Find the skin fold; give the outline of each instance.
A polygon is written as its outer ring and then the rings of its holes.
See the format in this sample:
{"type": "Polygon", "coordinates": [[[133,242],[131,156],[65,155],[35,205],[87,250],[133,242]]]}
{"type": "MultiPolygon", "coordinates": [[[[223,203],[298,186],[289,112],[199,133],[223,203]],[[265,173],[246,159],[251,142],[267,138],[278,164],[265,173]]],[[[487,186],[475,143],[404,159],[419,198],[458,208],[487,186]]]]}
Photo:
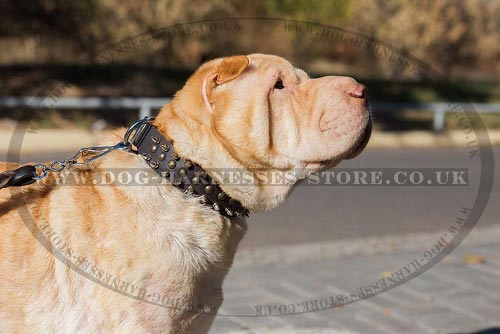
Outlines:
{"type": "MultiPolygon", "coordinates": [[[[106,179],[105,170],[117,168],[143,171],[145,177],[153,178],[155,173],[141,157],[124,151],[115,151],[83,168],[70,168],[74,177],[51,173],[47,178],[25,187],[0,190],[0,331],[22,333],[206,333],[222,300],[222,282],[232,264],[237,247],[247,228],[244,219],[224,217],[166,183],[143,186],[131,186],[113,180],[103,185],[93,185],[92,180],[106,179]],[[111,290],[81,275],[77,269],[135,296],[142,296],[144,302],[111,290]],[[77,185],[77,179],[87,181],[84,185],[77,185]]],[[[268,211],[283,202],[295,182],[312,172],[324,170],[360,153],[368,141],[371,130],[371,119],[368,111],[365,88],[352,78],[332,76],[313,79],[281,57],[259,54],[215,59],[202,65],[175,96],[172,102],[162,108],[154,123],[173,144],[178,153],[209,170],[232,169],[245,172],[253,183],[242,186],[211,173],[224,191],[251,211],[268,211]],[[290,183],[272,186],[257,174],[258,169],[278,173],[293,172],[290,183]]],[[[125,133],[122,128],[102,144],[116,144],[125,133]]],[[[13,164],[0,163],[0,170],[13,169],[13,164]]]]}

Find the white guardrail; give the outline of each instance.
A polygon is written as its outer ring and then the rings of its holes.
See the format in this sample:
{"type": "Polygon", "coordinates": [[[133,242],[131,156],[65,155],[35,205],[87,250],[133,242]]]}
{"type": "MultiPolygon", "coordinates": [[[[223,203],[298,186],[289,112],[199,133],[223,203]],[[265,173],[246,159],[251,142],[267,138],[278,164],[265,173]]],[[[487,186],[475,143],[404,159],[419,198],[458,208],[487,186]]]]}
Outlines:
{"type": "MultiPolygon", "coordinates": [[[[0,108],[17,108],[21,107],[37,109],[41,108],[46,109],[123,109],[138,110],[140,118],[151,115],[153,111],[158,110],[164,105],[170,102],[171,98],[120,97],[61,97],[57,98],[43,97],[19,96],[21,97],[0,97],[0,108]]],[[[450,105],[444,102],[422,103],[369,103],[374,112],[394,112],[406,110],[413,110],[430,111],[434,113],[433,126],[435,130],[443,130],[445,123],[445,113],[451,112],[450,105]]],[[[453,102],[453,106],[460,105],[460,110],[494,113],[500,113],[500,103],[477,103],[453,102]]]]}

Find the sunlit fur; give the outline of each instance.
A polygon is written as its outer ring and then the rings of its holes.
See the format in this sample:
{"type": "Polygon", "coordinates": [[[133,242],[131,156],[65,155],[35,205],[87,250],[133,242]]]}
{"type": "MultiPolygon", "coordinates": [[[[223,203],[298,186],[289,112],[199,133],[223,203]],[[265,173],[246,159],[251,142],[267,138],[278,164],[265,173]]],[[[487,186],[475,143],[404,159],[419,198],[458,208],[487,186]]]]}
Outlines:
{"type": "MultiPolygon", "coordinates": [[[[190,312],[192,305],[205,304],[217,309],[222,302],[222,282],[232,263],[236,248],[246,229],[244,220],[226,218],[167,184],[151,186],[128,186],[113,182],[106,186],[71,186],[71,181],[62,187],[55,182],[61,175],[51,173],[45,180],[26,187],[0,190],[0,332],[27,333],[49,332],[54,333],[206,333],[214,316],[190,312]],[[77,258],[82,257],[106,272],[168,298],[172,307],[161,307],[136,300],[101,286],[85,278],[52,255],[57,247],[55,243],[44,248],[39,241],[46,237],[38,232],[37,226],[62,239],[77,258]]],[[[333,165],[342,159],[355,155],[367,124],[365,103],[346,97],[346,91],[355,80],[342,77],[328,77],[312,80],[302,71],[294,68],[281,57],[249,54],[248,58],[230,58],[214,60],[203,65],[177,94],[172,102],[163,108],[155,122],[164,135],[174,142],[175,148],[181,155],[192,159],[206,168],[239,168],[250,171],[256,167],[279,171],[310,168],[317,170],[333,165]],[[279,91],[272,88],[278,75],[282,78],[285,88],[279,91]],[[205,79],[205,98],[202,90],[205,79]]],[[[261,182],[251,186],[221,185],[225,191],[252,210],[265,210],[280,205],[292,186],[269,186],[261,182]]],[[[117,150],[84,169],[71,169],[78,177],[102,179],[105,168],[143,168],[147,176],[156,175],[139,156],[117,150]]],[[[122,129],[104,143],[111,144],[120,140],[122,129]]],[[[0,170],[15,167],[0,163],[0,170]]]]}

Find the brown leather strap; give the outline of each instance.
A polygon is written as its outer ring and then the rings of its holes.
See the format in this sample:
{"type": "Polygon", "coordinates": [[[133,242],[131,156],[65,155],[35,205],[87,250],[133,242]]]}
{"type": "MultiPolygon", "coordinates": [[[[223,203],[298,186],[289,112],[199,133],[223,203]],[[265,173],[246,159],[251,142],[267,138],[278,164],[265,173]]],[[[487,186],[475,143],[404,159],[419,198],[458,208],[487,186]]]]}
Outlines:
{"type": "Polygon", "coordinates": [[[0,189],[5,188],[12,186],[17,186],[15,187],[21,186],[28,185],[36,181],[35,177],[37,176],[36,169],[33,165],[27,165],[18,168],[15,170],[8,170],[0,173],[0,189]]]}
{"type": "Polygon", "coordinates": [[[0,189],[8,187],[8,185],[15,173],[15,171],[11,170],[7,170],[9,171],[2,172],[0,175],[0,189]]]}
{"type": "Polygon", "coordinates": [[[137,130],[132,139],[131,143],[136,147],[138,152],[148,164],[153,169],[161,176],[171,182],[173,186],[183,191],[187,194],[200,197],[200,202],[208,206],[217,211],[221,214],[228,217],[247,217],[249,212],[240,202],[231,198],[223,191],[200,165],[187,159],[180,157],[175,151],[172,143],[163,136],[156,127],[146,122],[137,130]]]}

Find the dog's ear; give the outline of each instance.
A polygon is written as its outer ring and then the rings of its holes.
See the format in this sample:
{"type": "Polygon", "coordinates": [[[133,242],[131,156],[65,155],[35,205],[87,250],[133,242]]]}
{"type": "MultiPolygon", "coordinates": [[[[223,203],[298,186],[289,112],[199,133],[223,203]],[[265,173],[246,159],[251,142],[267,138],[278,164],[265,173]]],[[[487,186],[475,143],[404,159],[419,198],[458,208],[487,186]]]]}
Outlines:
{"type": "Polygon", "coordinates": [[[249,65],[249,61],[248,57],[243,55],[233,56],[225,58],[212,70],[210,75],[207,76],[203,82],[202,92],[204,101],[206,105],[208,110],[212,111],[213,109],[212,104],[209,98],[213,90],[216,86],[221,85],[235,79],[242,74],[249,65]]]}
{"type": "Polygon", "coordinates": [[[242,55],[238,56],[234,56],[223,59],[221,63],[217,67],[215,73],[216,73],[215,82],[218,85],[223,84],[232,80],[238,77],[247,68],[249,64],[249,60],[247,56],[242,55]]]}

